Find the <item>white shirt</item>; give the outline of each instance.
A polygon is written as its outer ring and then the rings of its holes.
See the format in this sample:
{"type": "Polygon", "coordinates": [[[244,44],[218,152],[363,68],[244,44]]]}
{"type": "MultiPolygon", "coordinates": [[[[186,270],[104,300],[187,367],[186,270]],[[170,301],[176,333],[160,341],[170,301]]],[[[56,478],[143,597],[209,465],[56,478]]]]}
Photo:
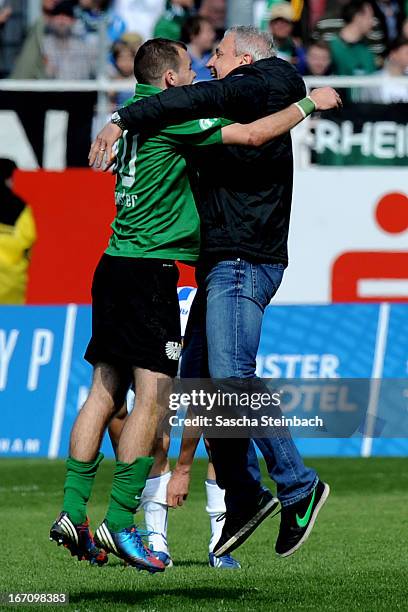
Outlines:
{"type": "Polygon", "coordinates": [[[146,40],[152,37],[154,27],[161,14],[163,13],[165,6],[165,0],[114,0],[113,7],[114,12],[120,15],[126,24],[126,28],[128,32],[135,32],[139,34],[146,40]]]}
{"type": "Polygon", "coordinates": [[[383,81],[380,86],[366,88],[362,88],[358,101],[361,102],[371,102],[383,104],[390,104],[395,103],[408,102],[408,74],[406,77],[406,84],[395,83],[385,66],[385,68],[378,73],[378,76],[381,76],[383,81]]]}

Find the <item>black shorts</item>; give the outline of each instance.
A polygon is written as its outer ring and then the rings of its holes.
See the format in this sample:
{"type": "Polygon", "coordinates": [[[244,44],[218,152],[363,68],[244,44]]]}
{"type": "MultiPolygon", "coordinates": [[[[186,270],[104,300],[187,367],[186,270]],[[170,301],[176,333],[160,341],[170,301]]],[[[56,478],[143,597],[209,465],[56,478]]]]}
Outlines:
{"type": "Polygon", "coordinates": [[[102,362],[122,368],[139,367],[166,374],[173,377],[177,374],[178,363],[181,347],[180,314],[177,287],[179,272],[174,262],[169,260],[120,257],[104,254],[95,270],[92,287],[92,336],[85,354],[85,359],[93,365],[102,362]]]}

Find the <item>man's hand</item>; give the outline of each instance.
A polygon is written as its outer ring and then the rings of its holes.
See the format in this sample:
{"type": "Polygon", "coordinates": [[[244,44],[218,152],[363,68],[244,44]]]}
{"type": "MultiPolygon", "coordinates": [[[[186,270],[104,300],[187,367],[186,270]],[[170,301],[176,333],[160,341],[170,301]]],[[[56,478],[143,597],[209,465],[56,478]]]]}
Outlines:
{"type": "Polygon", "coordinates": [[[117,156],[115,155],[116,156],[112,157],[110,161],[108,160],[107,159],[105,167],[103,171],[106,172],[113,166],[117,163],[117,156]]]}
{"type": "Polygon", "coordinates": [[[342,101],[338,92],[334,89],[330,87],[323,87],[315,89],[311,92],[309,97],[312,99],[316,106],[316,111],[321,111],[333,109],[342,107],[342,101]]]}
{"type": "Polygon", "coordinates": [[[176,466],[167,487],[167,502],[168,506],[175,508],[179,506],[182,506],[187,497],[189,488],[190,478],[190,467],[184,467],[176,466]]]}
{"type": "Polygon", "coordinates": [[[105,158],[109,164],[114,156],[114,154],[112,150],[113,146],[122,135],[122,130],[116,125],[112,123],[108,123],[99,133],[91,146],[89,155],[88,157],[90,166],[95,166],[96,168],[100,168],[105,158]]]}

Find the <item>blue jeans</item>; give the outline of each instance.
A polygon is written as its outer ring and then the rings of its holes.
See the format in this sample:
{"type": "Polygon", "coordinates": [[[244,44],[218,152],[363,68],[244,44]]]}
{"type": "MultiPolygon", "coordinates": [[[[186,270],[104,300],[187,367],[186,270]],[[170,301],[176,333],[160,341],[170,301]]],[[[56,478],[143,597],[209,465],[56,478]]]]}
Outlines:
{"type": "MultiPolygon", "coordinates": [[[[283,264],[253,264],[239,258],[218,262],[199,282],[199,288],[192,307],[186,334],[186,342],[182,360],[181,377],[209,376],[216,379],[231,378],[256,378],[256,357],[259,345],[262,321],[264,310],[280,286],[284,271],[283,264]],[[208,358],[208,371],[205,366],[208,358]]],[[[278,498],[283,506],[292,504],[307,496],[316,484],[318,479],[316,472],[306,467],[288,431],[279,430],[273,437],[254,440],[264,457],[270,477],[276,482],[278,498]]],[[[234,444],[240,453],[246,441],[234,440],[217,447],[217,459],[220,465],[232,468],[231,457],[226,457],[234,444]]],[[[261,477],[254,447],[252,441],[247,448],[247,473],[260,485],[261,477]]],[[[248,487],[255,489],[248,480],[248,487]]],[[[230,500],[234,506],[234,495],[230,500]]]]}

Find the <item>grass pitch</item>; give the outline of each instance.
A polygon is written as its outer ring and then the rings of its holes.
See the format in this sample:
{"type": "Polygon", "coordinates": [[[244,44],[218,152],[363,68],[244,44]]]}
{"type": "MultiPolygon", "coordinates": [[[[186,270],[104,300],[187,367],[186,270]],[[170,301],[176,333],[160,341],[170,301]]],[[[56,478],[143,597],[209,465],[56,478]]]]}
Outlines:
{"type": "MultiPolygon", "coordinates": [[[[60,510],[64,469],[62,461],[1,459],[0,464],[0,519],[2,551],[0,566],[0,592],[68,592],[70,599],[69,607],[33,606],[45,610],[63,609],[99,612],[116,610],[179,611],[278,610],[360,610],[364,611],[408,609],[407,568],[408,564],[407,493],[407,459],[374,458],[370,459],[322,459],[309,461],[330,484],[332,492],[318,519],[309,541],[294,555],[286,559],[277,558],[273,552],[280,517],[266,520],[253,535],[235,554],[244,569],[233,571],[212,569],[207,566],[209,523],[205,510],[204,480],[206,469],[206,461],[196,461],[190,495],[184,508],[169,511],[169,543],[176,567],[160,575],[151,575],[122,567],[119,560],[112,556],[107,567],[96,568],[72,559],[67,551],[48,541],[48,529],[60,510]]],[[[114,463],[105,461],[98,473],[89,510],[93,527],[104,518],[114,463]]]]}

